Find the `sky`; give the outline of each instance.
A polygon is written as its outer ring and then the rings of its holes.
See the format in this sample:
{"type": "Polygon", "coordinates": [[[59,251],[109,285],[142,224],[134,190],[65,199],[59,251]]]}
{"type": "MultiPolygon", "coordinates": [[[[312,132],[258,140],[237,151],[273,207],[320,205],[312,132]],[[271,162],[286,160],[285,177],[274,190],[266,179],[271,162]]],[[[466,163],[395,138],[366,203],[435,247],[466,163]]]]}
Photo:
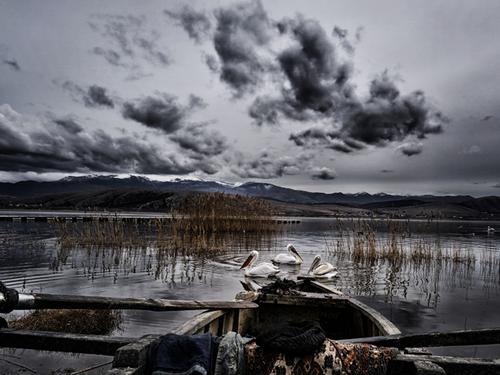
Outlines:
{"type": "Polygon", "coordinates": [[[262,181],[298,189],[327,192],[357,192],[409,194],[443,194],[500,195],[500,76],[497,72],[500,59],[500,3],[495,0],[471,1],[449,0],[416,3],[404,0],[314,1],[114,1],[0,1],[0,181],[57,179],[65,176],[90,174],[141,175],[154,179],[193,178],[231,182],[262,181]]]}

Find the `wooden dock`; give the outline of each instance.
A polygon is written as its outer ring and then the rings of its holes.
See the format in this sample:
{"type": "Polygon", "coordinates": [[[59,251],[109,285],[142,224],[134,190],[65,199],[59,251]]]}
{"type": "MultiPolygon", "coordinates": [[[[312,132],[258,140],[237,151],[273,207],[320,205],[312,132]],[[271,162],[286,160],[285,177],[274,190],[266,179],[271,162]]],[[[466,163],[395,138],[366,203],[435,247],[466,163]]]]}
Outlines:
{"type": "MultiPolygon", "coordinates": [[[[4,211],[0,210],[0,222],[16,222],[20,223],[51,222],[106,222],[115,221],[135,223],[145,223],[156,220],[169,221],[176,220],[171,215],[167,214],[151,212],[118,212],[86,211],[53,211],[15,211],[17,210],[4,211]]],[[[275,217],[269,221],[273,224],[287,225],[294,224],[300,224],[301,220],[297,218],[279,217],[275,217]]]]}

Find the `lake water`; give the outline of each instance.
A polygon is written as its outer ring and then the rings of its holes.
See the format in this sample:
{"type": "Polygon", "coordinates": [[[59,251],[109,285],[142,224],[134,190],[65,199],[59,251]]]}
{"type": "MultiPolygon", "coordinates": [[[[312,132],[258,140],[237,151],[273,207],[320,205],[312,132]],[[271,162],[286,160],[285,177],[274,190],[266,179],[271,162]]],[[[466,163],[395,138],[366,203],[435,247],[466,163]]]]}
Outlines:
{"type": "MultiPolygon", "coordinates": [[[[22,223],[0,222],[0,280],[10,287],[25,291],[82,295],[216,300],[233,298],[241,289],[239,281],[243,276],[238,266],[250,251],[257,248],[263,261],[269,260],[279,252],[286,252],[287,243],[293,243],[304,259],[302,267],[282,267],[282,276],[293,278],[306,271],[316,253],[338,267],[340,277],[327,283],[375,308],[391,320],[405,333],[500,327],[500,222],[440,222],[414,221],[397,223],[397,241],[393,240],[394,234],[385,221],[369,222],[375,236],[374,243],[379,248],[395,246],[414,255],[395,261],[388,256],[374,259],[354,258],[352,246],[356,238],[367,238],[366,226],[356,221],[319,218],[301,218],[301,224],[287,225],[277,235],[256,240],[252,235],[242,233],[220,244],[215,255],[209,257],[160,255],[154,245],[120,250],[78,248],[61,250],[57,240],[57,231],[51,223],[22,223]],[[442,254],[431,258],[420,258],[415,255],[418,250],[442,254]],[[497,227],[497,235],[485,232],[488,226],[497,227]]],[[[124,321],[120,330],[112,335],[137,336],[149,333],[168,332],[192,316],[194,312],[159,312],[129,311],[123,314],[124,321]]],[[[493,346],[478,348],[454,348],[450,354],[485,357],[500,357],[500,348],[493,346]]],[[[53,354],[51,365],[60,368],[68,356],[53,354]]],[[[81,363],[97,361],[91,356],[81,363]]],[[[79,362],[73,357],[72,364],[79,362]]]]}

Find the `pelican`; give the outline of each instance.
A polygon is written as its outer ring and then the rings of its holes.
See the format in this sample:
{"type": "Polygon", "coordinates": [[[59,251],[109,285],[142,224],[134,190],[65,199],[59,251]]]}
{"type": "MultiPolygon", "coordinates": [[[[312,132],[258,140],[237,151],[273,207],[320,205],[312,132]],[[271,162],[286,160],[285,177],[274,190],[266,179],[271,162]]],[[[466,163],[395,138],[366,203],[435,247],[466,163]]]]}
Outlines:
{"type": "Polygon", "coordinates": [[[495,232],[495,228],[488,226],[487,228],[487,232],[488,234],[493,233],[495,232]]]}
{"type": "Polygon", "coordinates": [[[287,246],[288,254],[284,253],[277,254],[273,259],[272,261],[275,263],[290,264],[301,264],[303,263],[303,259],[292,244],[288,244],[287,246]]]}
{"type": "Polygon", "coordinates": [[[263,277],[261,278],[271,277],[275,276],[279,271],[278,267],[268,262],[264,262],[252,267],[252,266],[257,260],[259,255],[258,251],[253,250],[242,265],[240,269],[245,269],[244,276],[251,277],[263,277]]]}
{"type": "Polygon", "coordinates": [[[308,271],[308,275],[309,274],[316,278],[325,278],[330,279],[338,276],[337,268],[330,263],[326,262],[321,262],[321,256],[316,255],[308,271]]]}

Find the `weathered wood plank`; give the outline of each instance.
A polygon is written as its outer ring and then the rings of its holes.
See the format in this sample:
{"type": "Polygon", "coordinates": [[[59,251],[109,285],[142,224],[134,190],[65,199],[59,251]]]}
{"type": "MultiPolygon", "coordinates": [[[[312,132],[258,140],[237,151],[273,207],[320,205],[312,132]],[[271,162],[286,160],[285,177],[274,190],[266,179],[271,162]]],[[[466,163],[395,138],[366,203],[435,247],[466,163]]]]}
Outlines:
{"type": "Polygon", "coordinates": [[[221,310],[217,310],[215,311],[211,311],[202,313],[198,315],[184,323],[172,332],[176,334],[189,335],[194,334],[203,328],[211,323],[212,321],[217,319],[228,312],[221,310]]]}
{"type": "Polygon", "coordinates": [[[500,362],[494,360],[470,358],[464,358],[444,356],[399,354],[391,361],[389,369],[389,374],[418,374],[415,370],[415,362],[428,361],[442,368],[446,374],[461,375],[500,375],[500,362]]]}
{"type": "Polygon", "coordinates": [[[258,308],[257,304],[247,301],[209,301],[187,300],[178,300],[143,298],[124,298],[108,297],[86,296],[39,294],[25,295],[20,294],[20,301],[15,310],[42,309],[128,309],[158,311],[195,310],[241,309],[247,309],[258,308]],[[32,295],[32,299],[26,298],[32,295]]]}
{"type": "Polygon", "coordinates": [[[145,368],[147,364],[147,358],[151,344],[160,338],[160,335],[147,335],[137,340],[119,348],[116,351],[113,362],[113,368],[145,368]]]}
{"type": "Polygon", "coordinates": [[[434,332],[428,333],[403,335],[399,334],[395,335],[370,337],[361,338],[346,340],[342,340],[354,343],[368,343],[373,345],[399,348],[412,347],[427,347],[477,345],[483,345],[500,344],[500,327],[494,329],[466,330],[443,332],[434,332]]]}
{"type": "Polygon", "coordinates": [[[136,338],[122,337],[112,337],[97,335],[88,335],[40,331],[33,331],[10,329],[0,329],[0,347],[18,348],[64,352],[110,355],[114,355],[117,349],[136,340],[136,338]]]}
{"type": "Polygon", "coordinates": [[[348,298],[348,304],[349,304],[358,310],[362,310],[365,316],[372,321],[381,333],[385,333],[391,335],[397,335],[401,333],[401,331],[393,323],[380,313],[374,309],[370,307],[358,300],[354,298],[348,298]]]}

